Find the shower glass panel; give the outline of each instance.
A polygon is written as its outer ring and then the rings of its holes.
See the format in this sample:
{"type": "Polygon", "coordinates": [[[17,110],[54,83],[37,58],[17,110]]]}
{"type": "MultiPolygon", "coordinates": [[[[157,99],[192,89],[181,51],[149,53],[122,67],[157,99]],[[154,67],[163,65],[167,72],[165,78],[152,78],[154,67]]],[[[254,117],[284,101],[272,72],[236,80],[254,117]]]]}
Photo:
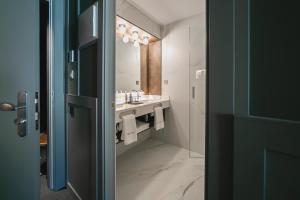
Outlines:
{"type": "Polygon", "coordinates": [[[206,33],[205,18],[204,14],[199,16],[195,21],[190,24],[189,31],[189,41],[190,45],[189,64],[189,69],[190,75],[189,80],[190,96],[189,101],[190,135],[190,157],[204,157],[205,153],[205,128],[206,88],[206,33]]]}

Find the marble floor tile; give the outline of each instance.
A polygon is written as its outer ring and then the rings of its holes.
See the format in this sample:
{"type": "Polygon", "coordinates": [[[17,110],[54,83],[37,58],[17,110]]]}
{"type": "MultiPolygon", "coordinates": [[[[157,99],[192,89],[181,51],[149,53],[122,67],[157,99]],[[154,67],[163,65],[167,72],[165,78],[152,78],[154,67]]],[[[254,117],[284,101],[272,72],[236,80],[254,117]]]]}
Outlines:
{"type": "Polygon", "coordinates": [[[117,169],[116,173],[117,177],[117,189],[116,187],[117,200],[204,200],[204,157],[191,158],[189,151],[170,144],[166,144],[158,140],[150,138],[117,158],[117,169]]]}

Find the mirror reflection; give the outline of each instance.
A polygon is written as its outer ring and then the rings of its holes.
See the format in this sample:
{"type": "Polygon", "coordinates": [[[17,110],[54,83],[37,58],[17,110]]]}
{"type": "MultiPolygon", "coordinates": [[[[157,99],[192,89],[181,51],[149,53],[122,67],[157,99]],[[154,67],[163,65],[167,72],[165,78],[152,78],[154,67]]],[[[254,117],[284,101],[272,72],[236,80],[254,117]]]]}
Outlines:
{"type": "Polygon", "coordinates": [[[117,93],[124,93],[134,91],[138,91],[142,92],[146,94],[155,95],[161,95],[161,43],[159,39],[123,18],[118,16],[117,15],[116,26],[116,87],[117,93]]]}
{"type": "Polygon", "coordinates": [[[124,43],[122,39],[123,38],[117,37],[116,42],[116,89],[119,91],[124,91],[139,90],[141,89],[140,84],[141,77],[140,56],[140,48],[135,47],[135,46],[130,43],[124,43]]]}

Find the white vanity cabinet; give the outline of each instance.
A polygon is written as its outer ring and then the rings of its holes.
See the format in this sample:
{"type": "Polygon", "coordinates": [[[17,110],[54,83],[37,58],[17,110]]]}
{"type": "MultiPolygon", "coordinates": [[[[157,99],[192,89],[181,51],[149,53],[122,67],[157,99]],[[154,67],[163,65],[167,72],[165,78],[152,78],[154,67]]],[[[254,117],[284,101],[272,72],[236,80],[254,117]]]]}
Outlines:
{"type": "Polygon", "coordinates": [[[170,106],[170,101],[169,97],[160,96],[157,98],[149,98],[145,100],[144,100],[142,104],[135,105],[129,104],[118,105],[116,109],[115,118],[115,123],[118,123],[122,121],[122,116],[128,114],[133,114],[137,117],[152,113],[154,112],[154,108],[158,106],[161,106],[163,109],[171,107],[170,106]]]}

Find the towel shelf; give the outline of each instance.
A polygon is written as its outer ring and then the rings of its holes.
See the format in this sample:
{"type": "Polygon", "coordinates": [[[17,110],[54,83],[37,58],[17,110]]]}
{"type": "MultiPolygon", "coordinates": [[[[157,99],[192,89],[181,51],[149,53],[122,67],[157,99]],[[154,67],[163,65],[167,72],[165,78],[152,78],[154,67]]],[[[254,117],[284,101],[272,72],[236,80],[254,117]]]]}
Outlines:
{"type": "MultiPolygon", "coordinates": [[[[137,128],[137,134],[139,134],[151,128],[150,125],[150,123],[148,123],[137,120],[136,122],[137,128]]],[[[118,142],[115,144],[118,144],[124,142],[123,140],[120,140],[121,135],[116,136],[118,137],[118,142]]],[[[122,132],[123,131],[119,130],[117,131],[117,135],[118,133],[122,134],[122,132]]]]}

